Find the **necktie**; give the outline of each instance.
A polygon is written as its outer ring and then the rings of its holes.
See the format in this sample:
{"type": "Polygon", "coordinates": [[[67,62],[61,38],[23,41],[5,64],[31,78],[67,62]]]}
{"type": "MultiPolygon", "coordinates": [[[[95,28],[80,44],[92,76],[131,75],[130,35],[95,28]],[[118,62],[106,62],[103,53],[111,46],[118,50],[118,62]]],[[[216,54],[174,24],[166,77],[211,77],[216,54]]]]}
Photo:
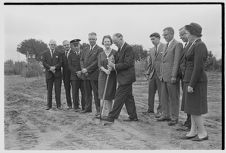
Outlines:
{"type": "Polygon", "coordinates": [[[166,46],[166,51],[168,49],[169,43],[167,43],[166,46]]]}
{"type": "Polygon", "coordinates": [[[157,57],[157,46],[155,46],[155,57],[157,57]]]}

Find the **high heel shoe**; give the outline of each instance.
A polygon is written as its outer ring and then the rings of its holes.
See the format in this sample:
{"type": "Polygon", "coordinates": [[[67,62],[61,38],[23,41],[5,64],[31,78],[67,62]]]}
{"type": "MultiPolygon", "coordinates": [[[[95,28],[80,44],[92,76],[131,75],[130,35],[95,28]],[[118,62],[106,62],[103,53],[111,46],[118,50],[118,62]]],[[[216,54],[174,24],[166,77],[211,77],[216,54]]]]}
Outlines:
{"type": "Polygon", "coordinates": [[[201,141],[208,140],[208,135],[202,138],[199,138],[198,134],[197,136],[192,139],[192,141],[201,141]]]}

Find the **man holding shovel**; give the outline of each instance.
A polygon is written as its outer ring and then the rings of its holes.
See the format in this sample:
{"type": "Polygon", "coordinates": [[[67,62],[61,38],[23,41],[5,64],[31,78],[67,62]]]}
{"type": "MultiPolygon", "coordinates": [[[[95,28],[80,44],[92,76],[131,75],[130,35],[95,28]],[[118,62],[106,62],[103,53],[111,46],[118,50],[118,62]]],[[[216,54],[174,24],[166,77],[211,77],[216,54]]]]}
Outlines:
{"type": "Polygon", "coordinates": [[[110,122],[114,122],[114,120],[118,118],[119,115],[124,104],[125,104],[129,117],[128,119],[123,121],[138,121],[136,110],[136,108],[134,98],[132,92],[132,83],[136,81],[135,72],[135,66],[134,68],[135,62],[135,55],[133,50],[131,46],[124,41],[123,36],[122,34],[118,33],[117,33],[113,35],[113,43],[118,47],[118,51],[115,56],[115,64],[109,60],[108,63],[109,67],[113,68],[116,72],[117,74],[117,78],[118,86],[116,92],[115,99],[112,111],[111,111],[107,117],[103,117],[103,120],[110,122]]]}

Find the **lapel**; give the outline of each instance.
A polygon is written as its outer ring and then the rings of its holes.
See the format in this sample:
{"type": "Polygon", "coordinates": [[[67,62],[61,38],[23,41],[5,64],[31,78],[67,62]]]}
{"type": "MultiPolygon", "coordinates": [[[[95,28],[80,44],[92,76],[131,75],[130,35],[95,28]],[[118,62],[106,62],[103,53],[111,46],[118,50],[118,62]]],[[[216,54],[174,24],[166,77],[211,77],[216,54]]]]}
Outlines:
{"type": "Polygon", "coordinates": [[[172,47],[173,49],[173,47],[175,43],[175,38],[170,44],[166,50],[165,51],[163,57],[165,57],[168,52],[172,47]]]}
{"type": "Polygon", "coordinates": [[[200,40],[201,42],[201,39],[197,39],[195,42],[187,46],[187,48],[185,54],[186,56],[190,54],[191,54],[191,53],[193,49],[196,45],[196,42],[197,44],[200,40]]]}
{"type": "Polygon", "coordinates": [[[125,49],[126,49],[127,43],[125,42],[124,46],[122,48],[119,52],[119,57],[122,57],[125,49]]]}
{"type": "Polygon", "coordinates": [[[92,54],[93,56],[94,51],[95,52],[97,48],[97,43],[91,52],[91,49],[89,47],[88,54],[88,59],[92,54]]]}

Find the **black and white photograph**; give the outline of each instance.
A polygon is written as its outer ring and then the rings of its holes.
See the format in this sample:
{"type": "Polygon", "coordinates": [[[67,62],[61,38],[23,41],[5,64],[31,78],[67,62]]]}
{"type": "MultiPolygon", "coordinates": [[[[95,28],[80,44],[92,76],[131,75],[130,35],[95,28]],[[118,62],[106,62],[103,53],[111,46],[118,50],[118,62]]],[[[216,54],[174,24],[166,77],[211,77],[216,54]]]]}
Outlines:
{"type": "Polygon", "coordinates": [[[155,151],[160,150],[224,150],[224,74],[224,47],[225,3],[221,1],[212,3],[191,1],[174,3],[170,2],[107,2],[45,1],[9,1],[5,0],[2,4],[1,11],[3,29],[2,38],[3,45],[1,57],[4,65],[1,79],[3,92],[2,99],[2,127],[1,134],[3,151],[45,151],[118,150],[126,151],[135,150],[155,151]]]}

